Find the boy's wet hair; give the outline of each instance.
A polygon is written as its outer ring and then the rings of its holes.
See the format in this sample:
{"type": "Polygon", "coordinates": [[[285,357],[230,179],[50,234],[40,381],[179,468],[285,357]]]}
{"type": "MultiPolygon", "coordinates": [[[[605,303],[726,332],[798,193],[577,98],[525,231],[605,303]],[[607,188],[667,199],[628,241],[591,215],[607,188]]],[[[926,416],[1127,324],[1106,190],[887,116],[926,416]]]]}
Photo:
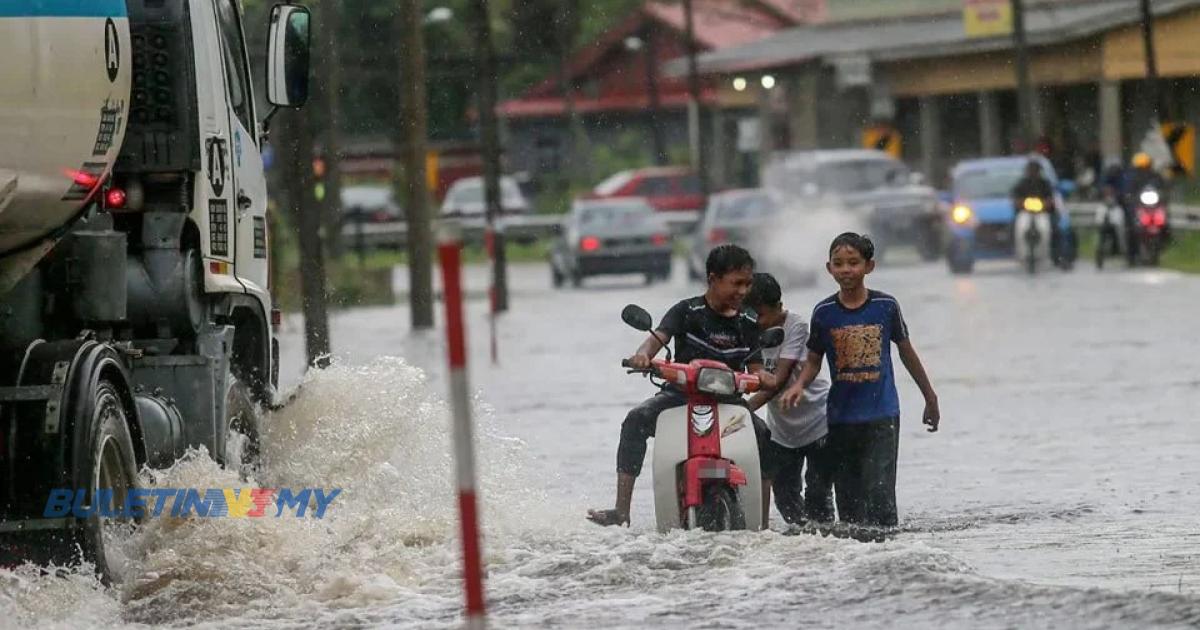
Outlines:
{"type": "Polygon", "coordinates": [[[743,302],[757,311],[761,307],[778,307],[781,303],[781,288],[774,276],[765,272],[754,273],[751,289],[743,302]]]}
{"type": "Polygon", "coordinates": [[[753,270],[755,266],[755,261],[747,250],[735,244],[723,244],[710,251],[706,261],[706,274],[722,276],[728,273],[746,268],[753,270]]]}
{"type": "Polygon", "coordinates": [[[865,261],[872,261],[875,252],[875,248],[873,243],[867,235],[850,232],[845,232],[836,237],[833,241],[829,250],[829,254],[832,259],[833,252],[842,247],[849,247],[857,251],[862,256],[865,261]]]}

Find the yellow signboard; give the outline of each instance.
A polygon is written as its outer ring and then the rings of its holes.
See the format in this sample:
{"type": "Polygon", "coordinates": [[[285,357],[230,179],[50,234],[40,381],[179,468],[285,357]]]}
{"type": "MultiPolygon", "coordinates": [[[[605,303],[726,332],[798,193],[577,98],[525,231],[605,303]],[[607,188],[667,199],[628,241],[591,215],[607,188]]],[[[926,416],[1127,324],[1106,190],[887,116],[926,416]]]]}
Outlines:
{"type": "Polygon", "coordinates": [[[862,144],[864,148],[882,151],[897,159],[902,158],[902,136],[896,129],[887,125],[877,125],[863,129],[862,135],[862,144]]]}
{"type": "Polygon", "coordinates": [[[1161,127],[1163,136],[1171,152],[1173,163],[1170,168],[1172,175],[1186,175],[1190,176],[1195,173],[1196,151],[1196,131],[1194,126],[1185,123],[1171,122],[1164,122],[1161,127]]]}
{"type": "Polygon", "coordinates": [[[1012,8],[1010,0],[964,0],[963,9],[964,30],[967,37],[989,37],[1010,35],[1012,31],[1012,8]]]}
{"type": "Polygon", "coordinates": [[[437,151],[428,151],[426,155],[426,177],[427,189],[431,195],[437,190],[439,182],[439,157],[437,151]]]}

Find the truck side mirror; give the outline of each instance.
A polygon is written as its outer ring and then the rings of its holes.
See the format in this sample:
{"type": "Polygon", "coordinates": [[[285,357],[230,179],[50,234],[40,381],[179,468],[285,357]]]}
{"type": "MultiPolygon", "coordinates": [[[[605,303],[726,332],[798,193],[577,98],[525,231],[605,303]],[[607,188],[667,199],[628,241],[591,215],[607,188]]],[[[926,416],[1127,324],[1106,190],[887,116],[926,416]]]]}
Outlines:
{"type": "Polygon", "coordinates": [[[276,107],[293,108],[302,107],[308,99],[309,87],[311,24],[310,13],[306,7],[288,4],[279,4],[274,6],[271,13],[268,46],[268,60],[267,77],[268,101],[276,107]]]}

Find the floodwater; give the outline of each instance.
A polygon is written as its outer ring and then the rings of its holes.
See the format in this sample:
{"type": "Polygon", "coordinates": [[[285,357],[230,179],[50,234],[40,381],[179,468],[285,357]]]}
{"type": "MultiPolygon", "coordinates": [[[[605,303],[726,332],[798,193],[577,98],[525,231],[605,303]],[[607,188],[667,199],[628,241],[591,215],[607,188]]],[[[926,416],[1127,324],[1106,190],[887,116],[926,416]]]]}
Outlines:
{"type": "MultiPolygon", "coordinates": [[[[586,508],[611,504],[619,425],[626,409],[653,392],[647,383],[617,367],[642,338],[618,319],[622,305],[636,301],[658,315],[677,299],[701,290],[684,282],[681,264],[671,285],[644,287],[638,279],[597,280],[578,290],[553,291],[545,265],[517,265],[513,271],[512,311],[498,321],[500,363],[490,365],[483,300],[469,303],[471,374],[478,424],[488,603],[495,628],[713,628],[884,627],[941,628],[1187,628],[1200,626],[1200,334],[1200,279],[1161,271],[1055,272],[1030,279],[1005,262],[982,265],[973,277],[951,277],[942,265],[884,264],[868,283],[900,298],[915,342],[941,396],[943,430],[929,435],[920,426],[921,397],[907,375],[899,376],[903,411],[899,484],[902,531],[884,544],[808,534],[786,535],[775,514],[772,532],[655,534],[648,477],[637,488],[631,529],[601,529],[583,521],[586,508]]],[[[332,316],[335,368],[303,377],[300,319],[288,319],[283,338],[286,383],[304,382],[294,405],[268,418],[267,471],[254,485],[343,487],[324,519],[155,519],[125,542],[131,563],[127,583],[105,590],[83,572],[55,579],[27,569],[0,572],[0,625],[72,628],[149,625],[450,628],[460,625],[461,597],[441,333],[410,335],[406,307],[349,310],[332,316]]],[[[167,486],[221,487],[238,481],[201,455],[147,482],[167,486]]],[[[785,291],[785,305],[805,313],[833,287],[824,278],[820,286],[785,291]]],[[[484,273],[473,268],[467,285],[479,294],[484,273]]]]}

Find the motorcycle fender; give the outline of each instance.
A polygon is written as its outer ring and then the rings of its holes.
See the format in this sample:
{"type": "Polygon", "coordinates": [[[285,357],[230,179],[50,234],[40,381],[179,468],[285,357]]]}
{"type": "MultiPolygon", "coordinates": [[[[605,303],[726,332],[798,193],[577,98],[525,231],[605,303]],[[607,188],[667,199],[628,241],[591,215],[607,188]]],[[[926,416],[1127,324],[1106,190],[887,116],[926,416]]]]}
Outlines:
{"type": "Polygon", "coordinates": [[[720,405],[718,409],[721,434],[721,451],[722,457],[731,461],[745,474],[746,484],[735,486],[739,503],[743,508],[747,530],[754,531],[762,529],[762,481],[757,439],[750,412],[744,407],[737,405],[720,405]]]}
{"type": "MultiPolygon", "coordinates": [[[[658,417],[654,442],[652,470],[656,521],[658,531],[663,532],[682,527],[680,511],[681,498],[677,475],[680,465],[688,459],[688,431],[691,431],[686,405],[664,411],[658,417]]],[[[712,430],[720,431],[721,457],[732,461],[746,476],[746,484],[735,486],[739,504],[743,508],[747,530],[762,529],[762,484],[757,441],[750,412],[740,405],[719,405],[717,425],[712,430]]]]}
{"type": "Polygon", "coordinates": [[[666,410],[660,414],[657,420],[653,449],[652,471],[656,522],[659,533],[681,528],[679,491],[677,481],[677,467],[688,458],[688,437],[689,425],[687,405],[666,410]]]}

